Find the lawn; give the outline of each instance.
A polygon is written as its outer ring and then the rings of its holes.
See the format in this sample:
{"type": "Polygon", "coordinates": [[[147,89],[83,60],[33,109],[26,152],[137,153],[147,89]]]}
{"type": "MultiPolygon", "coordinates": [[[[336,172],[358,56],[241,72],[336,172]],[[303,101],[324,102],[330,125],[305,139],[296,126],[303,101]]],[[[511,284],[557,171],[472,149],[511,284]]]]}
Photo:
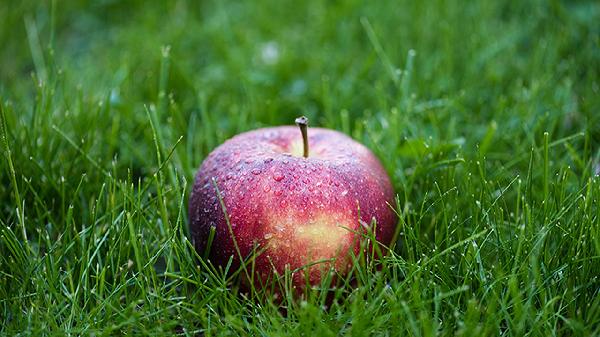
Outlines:
{"type": "Polygon", "coordinates": [[[590,1],[276,1],[62,1],[0,1],[0,336],[40,335],[332,336],[336,335],[429,336],[439,335],[600,336],[600,2],[590,1]],[[228,275],[196,254],[188,237],[187,203],[196,170],[210,151],[236,133],[261,127],[290,124],[300,115],[308,116],[312,125],[340,130],[366,145],[380,158],[396,189],[400,238],[383,259],[357,261],[349,277],[332,289],[309,289],[300,297],[288,294],[276,300],[268,291],[239,292],[240,277],[228,275]]]}

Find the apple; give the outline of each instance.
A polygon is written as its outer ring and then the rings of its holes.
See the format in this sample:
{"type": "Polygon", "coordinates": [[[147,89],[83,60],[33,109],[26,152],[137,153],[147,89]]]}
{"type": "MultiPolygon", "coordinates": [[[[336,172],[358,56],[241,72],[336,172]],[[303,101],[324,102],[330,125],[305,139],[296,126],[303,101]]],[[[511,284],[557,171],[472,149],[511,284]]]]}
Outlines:
{"type": "Polygon", "coordinates": [[[340,132],[322,128],[311,128],[308,136],[306,117],[296,119],[301,131],[291,126],[265,128],[239,134],[216,148],[203,162],[197,173],[189,202],[190,233],[195,248],[201,256],[206,253],[213,264],[224,266],[232,260],[234,269],[247,261],[246,275],[254,278],[255,286],[262,287],[276,275],[283,275],[286,269],[292,270],[292,285],[299,289],[320,283],[326,272],[334,271],[343,275],[351,265],[351,254],[359,254],[366,227],[376,222],[374,230],[376,240],[385,245],[389,244],[395,231],[397,220],[393,209],[394,191],[389,178],[379,161],[366,147],[340,132]]]}

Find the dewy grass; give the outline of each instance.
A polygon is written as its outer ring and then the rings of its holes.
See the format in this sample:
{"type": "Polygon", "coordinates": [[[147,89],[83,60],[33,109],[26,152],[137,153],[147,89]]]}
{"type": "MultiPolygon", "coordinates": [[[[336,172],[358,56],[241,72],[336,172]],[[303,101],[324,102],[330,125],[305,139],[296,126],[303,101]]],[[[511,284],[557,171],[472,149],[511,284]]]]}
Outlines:
{"type": "Polygon", "coordinates": [[[600,5],[596,2],[487,1],[377,2],[303,2],[285,5],[279,1],[263,0],[245,3],[187,2],[152,4],[132,2],[0,2],[0,44],[0,335],[319,335],[424,335],[542,335],[600,335],[600,219],[600,114],[598,32],[600,5]],[[214,266],[195,250],[188,237],[187,199],[196,168],[212,149],[236,133],[263,126],[287,124],[300,114],[309,117],[312,125],[339,129],[371,148],[383,162],[397,191],[398,238],[385,257],[356,256],[349,276],[337,276],[333,287],[309,289],[299,298],[292,293],[289,272],[276,281],[289,290],[276,299],[273,292],[256,286],[249,295],[240,291],[241,270],[214,266]]]}

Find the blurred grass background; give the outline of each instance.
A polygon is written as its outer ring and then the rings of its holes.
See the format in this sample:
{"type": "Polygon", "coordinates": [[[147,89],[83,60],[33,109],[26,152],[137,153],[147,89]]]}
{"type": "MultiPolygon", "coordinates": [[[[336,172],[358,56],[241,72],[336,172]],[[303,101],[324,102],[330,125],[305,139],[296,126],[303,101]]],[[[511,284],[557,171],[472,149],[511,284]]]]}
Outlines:
{"type": "Polygon", "coordinates": [[[322,1],[288,2],[265,0],[249,2],[189,1],[155,2],[105,1],[0,1],[0,91],[3,131],[0,195],[2,233],[0,267],[2,333],[37,334],[48,329],[62,333],[212,333],[216,332],[301,334],[310,332],[362,334],[360,326],[376,333],[461,334],[593,334],[599,332],[598,255],[600,251],[598,217],[600,121],[600,5],[593,1],[322,1]],[[403,239],[378,276],[372,270],[358,291],[345,287],[342,295],[355,294],[328,311],[320,310],[318,296],[290,306],[283,316],[269,299],[245,301],[222,290],[233,285],[209,278],[205,267],[198,268],[186,241],[186,197],[196,168],[211,149],[236,133],[263,126],[288,124],[304,113],[313,125],[339,129],[366,144],[381,158],[398,192],[403,239]],[[124,273],[131,262],[141,269],[124,273]]]}

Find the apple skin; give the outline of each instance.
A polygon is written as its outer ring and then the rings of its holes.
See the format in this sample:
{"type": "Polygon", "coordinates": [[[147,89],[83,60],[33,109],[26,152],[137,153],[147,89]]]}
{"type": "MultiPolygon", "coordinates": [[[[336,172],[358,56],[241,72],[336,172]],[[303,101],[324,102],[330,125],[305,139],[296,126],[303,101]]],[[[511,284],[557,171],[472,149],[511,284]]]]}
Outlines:
{"type": "Polygon", "coordinates": [[[216,148],[203,162],[197,174],[189,202],[190,233],[196,250],[202,256],[205,251],[211,227],[215,226],[215,234],[208,257],[216,265],[225,266],[233,255],[233,268],[240,267],[240,255],[245,259],[257,251],[254,262],[254,283],[258,288],[266,284],[274,272],[282,276],[286,268],[297,270],[292,277],[292,286],[302,290],[308,281],[311,285],[318,285],[325,274],[333,268],[343,275],[351,264],[350,253],[358,254],[364,227],[376,220],[375,236],[377,241],[385,245],[389,244],[395,231],[397,219],[391,207],[394,203],[394,192],[389,178],[379,161],[367,148],[340,132],[319,128],[309,128],[308,133],[310,154],[308,158],[302,157],[303,142],[299,128],[285,126],[255,130],[237,135],[216,148]],[[215,187],[216,183],[230,222],[229,227],[215,187]],[[303,268],[308,264],[328,259],[303,268]]]}

